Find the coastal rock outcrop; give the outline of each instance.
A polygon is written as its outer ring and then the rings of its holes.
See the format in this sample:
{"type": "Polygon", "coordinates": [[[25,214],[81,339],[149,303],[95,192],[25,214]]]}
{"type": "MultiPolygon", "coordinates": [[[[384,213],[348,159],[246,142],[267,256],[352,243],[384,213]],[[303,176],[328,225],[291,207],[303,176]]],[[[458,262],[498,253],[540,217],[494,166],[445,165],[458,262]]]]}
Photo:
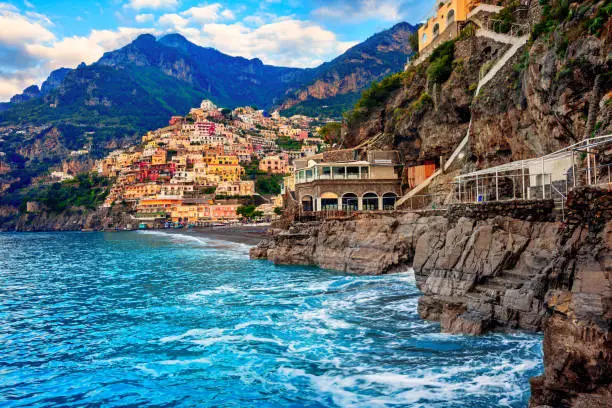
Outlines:
{"type": "Polygon", "coordinates": [[[417,285],[423,293],[418,303],[419,314],[425,319],[440,321],[442,332],[480,335],[490,330],[512,330],[545,331],[545,374],[532,380],[532,406],[604,407],[610,402],[612,373],[612,290],[610,274],[612,270],[612,195],[608,190],[580,189],[570,193],[565,221],[556,220],[551,202],[524,202],[481,204],[471,206],[451,207],[446,211],[359,214],[348,219],[293,224],[287,229],[274,230],[271,239],[262,242],[250,252],[253,259],[267,259],[280,264],[310,264],[341,271],[362,274],[383,274],[414,267],[417,285]]]}
{"type": "Polygon", "coordinates": [[[11,222],[5,222],[2,228],[6,231],[10,230],[31,232],[38,231],[69,231],[92,230],[100,230],[108,228],[126,228],[131,229],[137,227],[137,221],[131,218],[125,208],[118,206],[115,208],[100,208],[93,210],[82,208],[71,208],[65,211],[58,213],[43,210],[35,213],[24,213],[18,218],[11,222]]]}

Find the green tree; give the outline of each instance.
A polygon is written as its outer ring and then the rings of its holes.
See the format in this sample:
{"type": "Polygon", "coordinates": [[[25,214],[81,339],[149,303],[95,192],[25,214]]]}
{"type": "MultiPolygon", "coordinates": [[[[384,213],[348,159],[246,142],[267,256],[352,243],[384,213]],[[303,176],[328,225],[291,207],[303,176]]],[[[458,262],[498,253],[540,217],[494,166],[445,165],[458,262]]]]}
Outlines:
{"type": "Polygon", "coordinates": [[[342,142],[341,135],[342,125],[338,122],[330,122],[321,127],[319,131],[319,135],[325,140],[325,142],[331,145],[338,144],[342,142]]]}
{"type": "Polygon", "coordinates": [[[247,219],[250,219],[259,218],[263,216],[263,212],[261,211],[256,210],[256,206],[254,205],[247,205],[245,206],[241,206],[237,208],[236,213],[247,219]]]}
{"type": "Polygon", "coordinates": [[[255,184],[256,192],[263,195],[276,195],[280,194],[281,190],[280,180],[281,176],[277,175],[273,175],[265,176],[262,175],[257,177],[255,184]]]}

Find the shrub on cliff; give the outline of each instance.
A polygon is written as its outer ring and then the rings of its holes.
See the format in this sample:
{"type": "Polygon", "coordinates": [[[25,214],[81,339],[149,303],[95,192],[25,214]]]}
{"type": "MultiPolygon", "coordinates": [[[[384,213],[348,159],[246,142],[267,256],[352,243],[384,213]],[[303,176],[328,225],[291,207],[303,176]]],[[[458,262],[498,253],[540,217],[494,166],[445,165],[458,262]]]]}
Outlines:
{"type": "Polygon", "coordinates": [[[453,65],[455,45],[455,41],[446,41],[434,50],[429,59],[430,63],[427,71],[428,79],[436,83],[441,84],[447,81],[451,74],[453,69],[453,65]]]}
{"type": "Polygon", "coordinates": [[[329,145],[339,144],[341,141],[341,131],[342,127],[341,123],[335,122],[330,122],[321,127],[318,133],[329,145]]]}
{"type": "Polygon", "coordinates": [[[84,207],[90,209],[94,209],[103,203],[109,192],[110,180],[106,178],[93,173],[84,173],[77,175],[74,179],[58,183],[54,183],[27,194],[23,200],[24,206],[26,201],[35,201],[39,202],[52,212],[61,212],[73,207],[84,207]]]}

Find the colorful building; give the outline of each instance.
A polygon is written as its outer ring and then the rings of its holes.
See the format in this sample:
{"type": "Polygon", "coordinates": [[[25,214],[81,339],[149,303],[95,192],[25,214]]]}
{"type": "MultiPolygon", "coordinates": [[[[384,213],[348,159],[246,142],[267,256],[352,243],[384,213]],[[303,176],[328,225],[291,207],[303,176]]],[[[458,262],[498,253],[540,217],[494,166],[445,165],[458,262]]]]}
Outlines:
{"type": "Polygon", "coordinates": [[[287,174],[288,170],[288,162],[279,156],[267,156],[260,161],[259,166],[259,170],[270,173],[275,174],[287,174]]]}
{"type": "Polygon", "coordinates": [[[480,4],[480,0],[437,0],[435,4],[435,15],[428,19],[426,23],[421,26],[418,31],[419,39],[419,53],[424,54],[434,49],[443,42],[454,39],[459,33],[461,27],[461,23],[465,22],[469,13],[480,4]]]}

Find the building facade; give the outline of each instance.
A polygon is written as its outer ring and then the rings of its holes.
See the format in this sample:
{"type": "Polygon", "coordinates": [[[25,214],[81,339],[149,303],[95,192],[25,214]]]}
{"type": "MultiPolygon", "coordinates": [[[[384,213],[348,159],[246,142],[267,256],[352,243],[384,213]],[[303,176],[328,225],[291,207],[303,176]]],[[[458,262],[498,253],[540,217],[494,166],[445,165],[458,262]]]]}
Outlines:
{"type": "Polygon", "coordinates": [[[426,23],[421,26],[418,31],[419,39],[419,53],[422,55],[434,49],[443,42],[454,39],[458,35],[462,23],[466,21],[469,13],[480,4],[480,0],[437,0],[435,6],[435,15],[428,19],[426,23]]]}
{"type": "Polygon", "coordinates": [[[296,197],[302,212],[339,211],[366,211],[393,210],[397,199],[401,194],[401,180],[398,167],[398,154],[394,151],[372,151],[367,153],[367,157],[360,158],[355,150],[334,151],[314,156],[308,159],[296,160],[294,173],[296,197]]]}

